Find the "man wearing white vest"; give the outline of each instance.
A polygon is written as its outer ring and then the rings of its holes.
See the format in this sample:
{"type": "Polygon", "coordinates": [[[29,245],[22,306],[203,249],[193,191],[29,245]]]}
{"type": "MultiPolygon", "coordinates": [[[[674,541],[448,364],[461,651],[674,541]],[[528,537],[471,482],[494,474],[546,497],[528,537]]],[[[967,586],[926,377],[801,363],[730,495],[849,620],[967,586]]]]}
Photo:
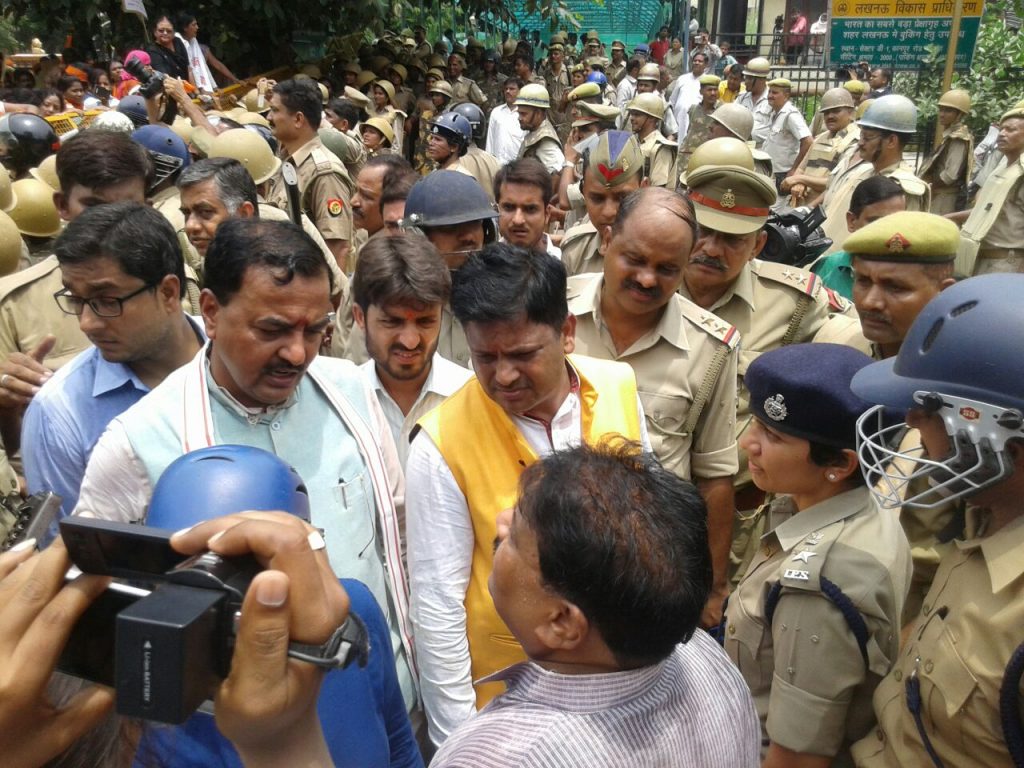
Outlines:
{"type": "Polygon", "coordinates": [[[465,329],[476,377],[419,422],[406,465],[409,490],[407,516],[408,557],[413,598],[411,609],[423,697],[432,741],[439,745],[453,730],[501,690],[501,684],[473,685],[473,681],[526,658],[525,652],[496,613],[488,588],[498,513],[514,505],[518,480],[525,468],[551,452],[585,442],[591,444],[618,433],[649,446],[633,372],[627,364],[573,355],[576,318],[568,312],[565,269],[561,262],[546,253],[499,242],[470,257],[454,276],[451,309],[465,329]]]}
{"type": "Polygon", "coordinates": [[[113,420],[97,444],[87,467],[75,513],[121,521],[142,521],[156,481],[167,466],[184,453],[214,444],[244,444],[271,451],[295,467],[309,490],[312,523],[323,530],[330,562],[337,575],[365,582],[389,619],[400,684],[409,707],[415,698],[407,617],[407,588],[400,553],[398,514],[404,492],[396,450],[379,403],[351,362],[316,356],[332,320],[331,279],[324,256],[307,234],[289,222],[233,218],[221,224],[207,252],[201,308],[210,342],[187,364],[169,376],[146,397],[113,420]]]}

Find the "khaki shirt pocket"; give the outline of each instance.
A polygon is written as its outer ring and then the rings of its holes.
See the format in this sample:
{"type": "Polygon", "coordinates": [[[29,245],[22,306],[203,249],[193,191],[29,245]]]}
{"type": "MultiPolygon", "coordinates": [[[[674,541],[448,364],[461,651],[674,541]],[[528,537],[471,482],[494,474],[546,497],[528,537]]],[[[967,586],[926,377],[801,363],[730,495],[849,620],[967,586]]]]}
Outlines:
{"type": "Polygon", "coordinates": [[[638,392],[644,411],[653,452],[663,466],[681,476],[689,478],[690,456],[692,444],[692,435],[681,430],[689,416],[692,403],[690,398],[680,395],[667,395],[655,392],[646,392],[642,390],[638,392]]]}

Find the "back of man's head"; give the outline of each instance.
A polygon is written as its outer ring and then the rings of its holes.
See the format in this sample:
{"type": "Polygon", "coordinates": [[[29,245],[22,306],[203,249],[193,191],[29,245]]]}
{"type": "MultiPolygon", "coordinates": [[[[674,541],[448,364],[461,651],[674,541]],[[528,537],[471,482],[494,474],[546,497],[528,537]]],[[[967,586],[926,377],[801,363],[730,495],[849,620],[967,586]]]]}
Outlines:
{"type": "Polygon", "coordinates": [[[371,304],[381,307],[392,305],[404,305],[420,309],[428,306],[448,303],[451,291],[451,277],[449,269],[434,245],[421,235],[411,233],[401,237],[380,237],[369,240],[361,250],[352,281],[353,299],[366,314],[371,304]]]}
{"type": "Polygon", "coordinates": [[[133,141],[127,133],[95,130],[86,130],[63,143],[56,157],[56,169],[62,192],[67,196],[76,185],[96,190],[105,189],[135,178],[143,179],[147,190],[153,181],[154,166],[145,148],[133,141]]]}
{"type": "Polygon", "coordinates": [[[566,292],[567,277],[565,267],[558,259],[543,251],[525,249],[505,243],[494,243],[470,256],[454,276],[451,301],[453,313],[463,325],[472,322],[483,324],[498,322],[513,322],[523,317],[531,323],[550,326],[557,331],[562,328],[568,315],[566,292]]]}
{"type": "Polygon", "coordinates": [[[255,184],[248,170],[237,160],[224,157],[216,157],[203,159],[195,162],[183,170],[177,181],[177,186],[181,191],[208,181],[213,180],[217,196],[226,209],[233,215],[246,202],[252,203],[254,214],[258,215],[258,198],[255,184]]]}
{"type": "Polygon", "coordinates": [[[578,607],[623,669],[654,664],[668,656],[677,644],[688,640],[696,629],[713,581],[707,535],[706,507],[695,487],[662,467],[652,455],[641,453],[638,445],[621,441],[594,447],[584,446],[554,453],[527,468],[521,478],[517,513],[536,537],[542,585],[578,607]]]}
{"type": "Polygon", "coordinates": [[[308,279],[326,276],[333,293],[333,280],[322,252],[313,239],[299,227],[289,221],[239,218],[229,220],[220,225],[208,249],[204,263],[204,286],[213,293],[219,304],[226,305],[240,289],[248,270],[255,267],[270,270],[277,285],[287,285],[297,276],[308,279]]]}
{"type": "Polygon", "coordinates": [[[101,258],[108,258],[116,262],[124,273],[137,278],[152,286],[158,285],[166,275],[174,275],[179,279],[180,296],[184,296],[186,288],[183,257],[173,228],[166,218],[150,206],[136,202],[119,202],[90,207],[69,223],[55,244],[55,252],[61,266],[79,264],[101,258]]]}
{"type": "Polygon", "coordinates": [[[855,217],[859,217],[865,208],[871,205],[905,195],[900,183],[889,177],[877,175],[864,180],[857,185],[852,193],[849,210],[855,217]]]}
{"type": "Polygon", "coordinates": [[[293,80],[281,81],[274,86],[273,93],[279,96],[282,104],[289,113],[302,113],[310,131],[314,132],[319,128],[322,118],[322,105],[321,96],[315,82],[311,80],[293,80]]]}

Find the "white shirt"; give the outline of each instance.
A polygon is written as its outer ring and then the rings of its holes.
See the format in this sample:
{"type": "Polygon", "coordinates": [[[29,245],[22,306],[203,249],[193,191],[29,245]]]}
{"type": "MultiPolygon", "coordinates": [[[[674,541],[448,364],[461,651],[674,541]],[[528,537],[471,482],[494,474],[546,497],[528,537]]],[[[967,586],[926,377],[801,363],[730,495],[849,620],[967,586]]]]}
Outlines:
{"type": "Polygon", "coordinates": [[[188,54],[189,66],[196,87],[203,92],[212,92],[216,89],[217,85],[207,64],[203,50],[197,38],[187,40],[180,34],[174,35],[182,41],[188,54]]]}
{"type": "MultiPolygon", "coordinates": [[[[554,244],[550,237],[547,233],[544,233],[542,237],[543,247],[537,249],[542,250],[560,261],[562,257],[560,248],[554,244]]],[[[508,241],[503,235],[498,239],[502,242],[507,243],[508,241]]]]}
{"type": "Polygon", "coordinates": [[[751,111],[753,115],[754,120],[751,138],[756,142],[756,147],[761,148],[768,134],[773,109],[767,100],[767,89],[756,99],[750,91],[745,91],[738,96],[735,102],[751,111]]]}
{"type": "Polygon", "coordinates": [[[761,149],[772,158],[774,173],[784,173],[792,169],[795,160],[799,153],[801,140],[810,137],[811,133],[801,113],[791,102],[787,101],[778,112],[772,112],[767,137],[761,149]]]}
{"type": "Polygon", "coordinates": [[[626,74],[620,82],[616,90],[617,98],[617,104],[623,107],[636,95],[636,77],[626,74]]]}
{"type": "Polygon", "coordinates": [[[500,164],[505,165],[517,159],[519,148],[526,134],[520,127],[517,110],[505,104],[492,109],[489,119],[485,150],[498,159],[500,164]]]}
{"type": "MultiPolygon", "coordinates": [[[[466,499],[436,445],[422,430],[413,440],[407,461],[406,528],[411,599],[410,614],[413,625],[421,688],[431,740],[439,745],[476,711],[476,698],[472,681],[464,602],[471,572],[475,536],[466,499]]],[[[581,408],[578,396],[570,391],[550,423],[550,436],[543,422],[523,417],[512,417],[512,421],[540,458],[582,443],[581,408]]],[[[642,446],[651,450],[641,403],[637,399],[642,446]]]]}
{"type": "Polygon", "coordinates": [[[409,450],[409,436],[417,421],[423,416],[459,389],[473,375],[471,371],[447,360],[436,351],[431,362],[431,368],[417,398],[408,414],[403,414],[401,409],[391,396],[380,380],[373,359],[369,360],[359,366],[367,381],[376,394],[385,418],[390,428],[398,453],[400,463],[404,468],[409,450]]]}

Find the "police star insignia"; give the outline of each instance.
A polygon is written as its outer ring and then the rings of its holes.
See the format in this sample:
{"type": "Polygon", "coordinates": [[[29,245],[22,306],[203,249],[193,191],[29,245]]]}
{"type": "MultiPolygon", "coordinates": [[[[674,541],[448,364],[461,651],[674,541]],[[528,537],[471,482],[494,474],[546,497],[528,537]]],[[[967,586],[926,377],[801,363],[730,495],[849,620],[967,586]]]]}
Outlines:
{"type": "Polygon", "coordinates": [[[901,253],[908,248],[911,244],[909,240],[899,233],[895,233],[886,243],[887,248],[890,253],[901,253]]]}
{"type": "Polygon", "coordinates": [[[801,561],[807,564],[810,558],[818,555],[818,553],[811,551],[807,550],[803,550],[792,558],[792,561],[801,561]]]}
{"type": "Polygon", "coordinates": [[[721,198],[720,203],[723,208],[731,208],[735,207],[736,203],[735,195],[731,189],[727,189],[723,194],[721,198]]]}
{"type": "Polygon", "coordinates": [[[767,398],[764,403],[764,410],[766,415],[774,421],[779,422],[784,420],[788,416],[788,411],[784,401],[784,396],[780,394],[776,394],[767,398]]]}

